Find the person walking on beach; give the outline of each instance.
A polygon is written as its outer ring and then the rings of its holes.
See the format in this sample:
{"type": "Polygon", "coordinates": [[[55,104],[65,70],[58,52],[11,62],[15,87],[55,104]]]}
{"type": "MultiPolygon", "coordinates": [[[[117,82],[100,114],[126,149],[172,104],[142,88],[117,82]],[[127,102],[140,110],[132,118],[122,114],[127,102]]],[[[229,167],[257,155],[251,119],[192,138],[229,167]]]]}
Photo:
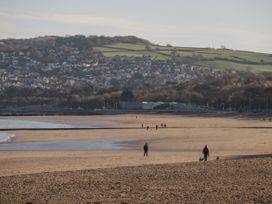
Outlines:
{"type": "Polygon", "coordinates": [[[145,143],[143,150],[144,148],[144,156],[148,156],[148,150],[149,148],[147,143],[145,143]]]}
{"type": "Polygon", "coordinates": [[[209,154],[209,150],[206,144],[205,147],[203,149],[202,153],[204,156],[204,161],[207,161],[208,159],[209,154]]]}

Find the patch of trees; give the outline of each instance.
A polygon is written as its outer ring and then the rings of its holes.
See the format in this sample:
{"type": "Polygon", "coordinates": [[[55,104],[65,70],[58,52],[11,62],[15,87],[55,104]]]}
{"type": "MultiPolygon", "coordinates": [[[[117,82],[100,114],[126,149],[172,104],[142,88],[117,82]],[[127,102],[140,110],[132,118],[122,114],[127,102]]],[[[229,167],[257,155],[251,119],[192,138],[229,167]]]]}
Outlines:
{"type": "Polygon", "coordinates": [[[212,107],[223,110],[231,109],[238,111],[247,111],[272,110],[272,85],[271,74],[252,74],[243,77],[239,77],[235,75],[227,75],[223,77],[207,77],[201,80],[197,79],[182,82],[178,84],[170,84],[162,88],[148,92],[140,91],[136,94],[137,100],[158,101],[172,101],[190,103],[212,107]]]}
{"type": "Polygon", "coordinates": [[[90,35],[92,36],[77,35],[72,36],[61,37],[57,36],[48,36],[40,37],[25,39],[7,39],[1,40],[0,51],[21,51],[31,49],[56,49],[61,47],[70,48],[77,48],[80,50],[85,50],[95,46],[99,46],[104,45],[116,43],[125,43],[140,44],[138,43],[147,44],[152,44],[148,41],[134,36],[119,36],[111,37],[100,35],[102,36],[90,35]]]}
{"type": "Polygon", "coordinates": [[[157,101],[172,102],[172,101],[196,104],[216,108],[222,110],[251,111],[272,110],[272,73],[260,74],[247,73],[247,75],[239,76],[231,74],[220,77],[208,77],[201,79],[197,79],[185,81],[178,83],[167,83],[164,87],[157,89],[139,89],[125,88],[127,89],[108,88],[101,86],[65,87],[57,89],[24,88],[10,87],[5,89],[0,92],[0,106],[10,106],[45,105],[62,107],[75,108],[79,107],[89,109],[101,108],[105,107],[110,108],[118,108],[118,101],[157,101]]]}

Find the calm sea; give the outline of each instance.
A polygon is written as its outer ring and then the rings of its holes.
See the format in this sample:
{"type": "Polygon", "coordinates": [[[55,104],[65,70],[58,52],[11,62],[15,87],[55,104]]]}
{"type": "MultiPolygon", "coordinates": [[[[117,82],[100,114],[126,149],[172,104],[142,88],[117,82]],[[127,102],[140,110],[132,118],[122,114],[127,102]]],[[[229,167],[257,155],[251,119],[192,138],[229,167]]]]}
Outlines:
{"type": "MultiPolygon", "coordinates": [[[[0,129],[4,129],[29,128],[35,129],[36,128],[44,128],[48,129],[52,128],[94,128],[102,126],[110,125],[115,124],[119,124],[119,122],[112,121],[106,120],[50,120],[48,119],[44,120],[40,120],[12,119],[0,119],[0,129]]],[[[11,138],[15,136],[14,134],[6,132],[1,132],[0,130],[0,143],[7,142],[11,141],[11,138]]]]}

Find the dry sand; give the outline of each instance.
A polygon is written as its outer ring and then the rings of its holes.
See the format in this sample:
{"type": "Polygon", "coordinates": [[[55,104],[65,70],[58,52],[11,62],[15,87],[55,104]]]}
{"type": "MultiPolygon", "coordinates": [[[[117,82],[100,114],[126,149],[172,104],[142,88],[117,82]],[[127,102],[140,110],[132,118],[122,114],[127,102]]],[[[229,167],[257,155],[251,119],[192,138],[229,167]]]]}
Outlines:
{"type": "Polygon", "coordinates": [[[0,196],[0,203],[94,203],[98,204],[107,203],[200,203],[272,203],[272,159],[253,159],[251,160],[223,160],[207,162],[198,162],[178,164],[149,165],[134,167],[124,167],[90,170],[86,170],[19,175],[7,177],[0,177],[0,183],[1,187],[0,196]]]}
{"type": "MultiPolygon", "coordinates": [[[[15,131],[16,136],[13,142],[41,141],[56,140],[79,139],[84,140],[88,139],[123,138],[133,138],[137,137],[140,141],[131,143],[132,150],[98,151],[0,151],[0,176],[35,173],[42,172],[61,171],[124,166],[132,166],[146,164],[157,164],[183,162],[197,161],[200,157],[202,148],[207,143],[211,152],[210,160],[214,160],[218,156],[222,158],[234,155],[244,155],[267,154],[271,153],[272,139],[272,128],[243,128],[246,127],[272,127],[272,122],[252,119],[244,119],[236,117],[209,117],[189,116],[167,115],[129,115],[99,116],[52,116],[40,117],[34,116],[22,118],[27,119],[45,119],[68,120],[108,120],[119,121],[122,123],[114,125],[110,127],[135,128],[131,129],[71,130],[51,131],[15,131]],[[143,158],[142,147],[145,142],[148,142],[150,147],[150,154],[148,158],[143,158]],[[160,126],[161,123],[166,123],[168,128],[155,130],[154,128],[156,124],[160,126]],[[151,126],[152,130],[140,129],[142,124],[151,126]]],[[[21,117],[14,117],[17,119],[21,117]]]]}

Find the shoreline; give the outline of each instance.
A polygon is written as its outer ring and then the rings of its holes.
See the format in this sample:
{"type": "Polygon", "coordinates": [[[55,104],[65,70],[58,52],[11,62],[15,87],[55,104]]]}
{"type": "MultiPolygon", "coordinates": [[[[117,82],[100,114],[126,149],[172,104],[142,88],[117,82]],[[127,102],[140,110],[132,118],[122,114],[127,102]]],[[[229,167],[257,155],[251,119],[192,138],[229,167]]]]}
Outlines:
{"type": "Polygon", "coordinates": [[[1,132],[0,130],[0,144],[3,144],[12,142],[13,138],[16,137],[16,134],[8,132],[1,132]]]}

